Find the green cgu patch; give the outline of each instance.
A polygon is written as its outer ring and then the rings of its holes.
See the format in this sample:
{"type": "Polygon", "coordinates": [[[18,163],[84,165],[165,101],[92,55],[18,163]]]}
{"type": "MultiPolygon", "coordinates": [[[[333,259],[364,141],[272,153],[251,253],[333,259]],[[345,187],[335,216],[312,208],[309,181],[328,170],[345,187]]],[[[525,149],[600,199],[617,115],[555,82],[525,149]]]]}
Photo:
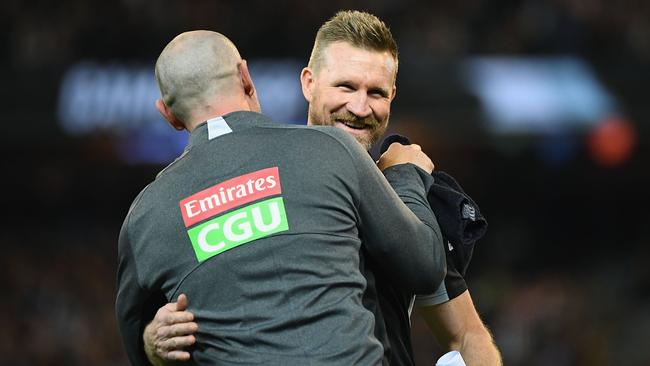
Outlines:
{"type": "Polygon", "coordinates": [[[276,233],[288,230],[288,225],[284,203],[282,197],[277,197],[252,204],[209,220],[189,230],[188,233],[198,260],[200,262],[233,248],[276,233]]]}

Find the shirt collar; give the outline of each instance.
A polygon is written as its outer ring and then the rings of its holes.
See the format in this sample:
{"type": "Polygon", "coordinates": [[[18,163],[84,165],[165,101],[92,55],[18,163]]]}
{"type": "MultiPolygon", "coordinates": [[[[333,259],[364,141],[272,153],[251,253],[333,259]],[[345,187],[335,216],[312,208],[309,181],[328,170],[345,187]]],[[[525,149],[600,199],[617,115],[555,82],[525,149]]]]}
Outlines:
{"type": "Polygon", "coordinates": [[[223,116],[215,117],[208,120],[197,125],[190,135],[189,139],[188,148],[202,144],[210,140],[218,138],[228,134],[246,130],[251,128],[272,125],[274,124],[272,120],[266,116],[257,112],[243,111],[239,111],[229,113],[223,116]]]}

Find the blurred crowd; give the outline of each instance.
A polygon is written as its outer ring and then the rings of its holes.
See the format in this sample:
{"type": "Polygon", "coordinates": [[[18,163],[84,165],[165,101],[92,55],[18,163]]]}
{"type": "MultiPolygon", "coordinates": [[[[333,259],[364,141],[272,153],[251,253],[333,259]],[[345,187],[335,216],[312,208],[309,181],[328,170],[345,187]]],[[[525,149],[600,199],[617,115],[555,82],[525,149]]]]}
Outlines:
{"type": "Polygon", "coordinates": [[[150,59],[156,56],[170,38],[182,31],[192,29],[218,29],[233,39],[247,56],[285,57],[290,56],[307,57],[318,26],[337,10],[352,8],[370,11],[384,19],[391,27],[402,52],[410,57],[422,57],[429,54],[438,57],[454,57],[471,53],[514,54],[578,53],[595,60],[619,62],[647,62],[650,58],[650,3],[638,0],[607,1],[603,0],[473,0],[460,1],[444,0],[427,2],[384,0],[310,2],[249,0],[240,2],[207,0],[179,1],[124,0],[112,2],[92,2],[77,0],[54,2],[40,0],[30,1],[6,0],[0,6],[3,47],[12,66],[18,68],[34,68],[63,65],[82,58],[99,58],[150,59]]]}
{"type": "MultiPolygon", "coordinates": [[[[484,0],[415,2],[394,0],[306,2],[294,1],[172,1],[124,0],[106,3],[71,0],[55,2],[6,0],[0,6],[0,61],[8,80],[0,95],[7,104],[21,107],[8,109],[6,124],[38,111],[55,127],[53,95],[33,101],[27,93],[55,93],[58,78],[69,65],[80,60],[151,62],[174,35],[189,29],[214,29],[229,35],[246,57],[307,59],[317,27],[339,9],[369,10],[385,20],[396,36],[404,65],[417,59],[452,62],[468,55],[529,55],[572,54],[582,56],[603,73],[599,75],[615,93],[639,132],[635,155],[623,165],[609,169],[595,166],[579,146],[576,159],[566,166],[545,166],[515,137],[505,140],[466,141],[456,144],[435,140],[435,124],[426,127],[403,124],[439,143],[422,141],[425,151],[432,151],[436,165],[455,176],[480,206],[490,225],[487,237],[478,246],[467,278],[478,309],[494,334],[507,365],[650,365],[650,350],[646,345],[650,330],[650,230],[647,226],[649,195],[647,106],[641,85],[650,79],[650,2],[637,0],[484,0]]],[[[2,183],[8,213],[0,237],[0,284],[7,295],[0,318],[0,365],[126,365],[113,314],[117,233],[131,201],[161,166],[124,166],[110,153],[111,138],[100,134],[79,140],[55,134],[25,136],[11,133],[2,137],[3,171],[12,172],[2,183]]],[[[432,365],[440,352],[419,317],[413,316],[417,364],[432,365]]],[[[445,94],[433,84],[427,92],[445,94]]]]}
{"type": "Polygon", "coordinates": [[[5,303],[7,310],[0,315],[3,328],[0,332],[0,365],[46,365],[56,366],[79,365],[128,365],[122,350],[112,305],[114,301],[115,251],[111,249],[112,243],[110,239],[62,243],[56,242],[37,248],[21,247],[22,238],[12,240],[3,240],[3,246],[10,247],[0,261],[2,268],[2,288],[10,294],[5,303]]]}

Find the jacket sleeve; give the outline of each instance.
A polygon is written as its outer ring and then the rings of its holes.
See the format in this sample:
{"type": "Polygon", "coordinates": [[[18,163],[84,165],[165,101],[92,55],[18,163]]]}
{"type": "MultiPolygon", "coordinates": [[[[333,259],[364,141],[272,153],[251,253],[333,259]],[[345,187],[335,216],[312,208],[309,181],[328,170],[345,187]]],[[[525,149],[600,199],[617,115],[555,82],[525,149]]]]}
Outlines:
{"type": "Polygon", "coordinates": [[[138,279],[138,275],[133,253],[128,237],[128,215],[126,220],[122,227],[119,238],[118,254],[116,313],[118,325],[122,338],[126,353],[132,365],[139,366],[150,365],[145,353],[142,336],[144,328],[146,324],[143,316],[147,307],[146,302],[151,294],[140,286],[138,279]]]}
{"type": "Polygon", "coordinates": [[[354,143],[346,143],[359,177],[359,197],[358,208],[361,232],[367,251],[393,282],[405,290],[415,293],[430,293],[435,291],[442,281],[446,270],[446,263],[440,228],[426,198],[427,191],[433,183],[431,175],[412,164],[401,164],[384,170],[385,177],[358,143],[350,138],[354,143]]]}

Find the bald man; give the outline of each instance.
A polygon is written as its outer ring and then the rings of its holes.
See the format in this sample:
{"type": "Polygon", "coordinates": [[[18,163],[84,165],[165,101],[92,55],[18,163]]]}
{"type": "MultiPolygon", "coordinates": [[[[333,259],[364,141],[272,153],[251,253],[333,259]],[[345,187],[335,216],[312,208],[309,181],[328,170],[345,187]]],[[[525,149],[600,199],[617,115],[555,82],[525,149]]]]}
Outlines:
{"type": "Polygon", "coordinates": [[[444,254],[439,227],[426,201],[433,163],[417,146],[393,145],[378,161],[379,169],[359,144],[346,133],[330,126],[309,127],[277,124],[259,113],[261,109],[245,62],[229,39],[215,32],[197,31],[180,34],[165,47],[156,64],[156,76],[162,98],[155,103],[158,110],[174,128],[191,132],[189,144],[182,155],[160,173],[135,199],[126,217],[119,236],[117,318],[127,353],[133,365],[148,365],[142,342],[142,331],[156,309],[183,293],[192,299],[189,309],[199,325],[191,362],[196,364],[347,365],[381,365],[384,350],[373,334],[374,317],[361,303],[365,282],[359,268],[359,247],[363,236],[368,254],[407,288],[416,293],[433,292],[444,277],[444,254]],[[408,236],[408,243],[398,240],[408,236]]]}

